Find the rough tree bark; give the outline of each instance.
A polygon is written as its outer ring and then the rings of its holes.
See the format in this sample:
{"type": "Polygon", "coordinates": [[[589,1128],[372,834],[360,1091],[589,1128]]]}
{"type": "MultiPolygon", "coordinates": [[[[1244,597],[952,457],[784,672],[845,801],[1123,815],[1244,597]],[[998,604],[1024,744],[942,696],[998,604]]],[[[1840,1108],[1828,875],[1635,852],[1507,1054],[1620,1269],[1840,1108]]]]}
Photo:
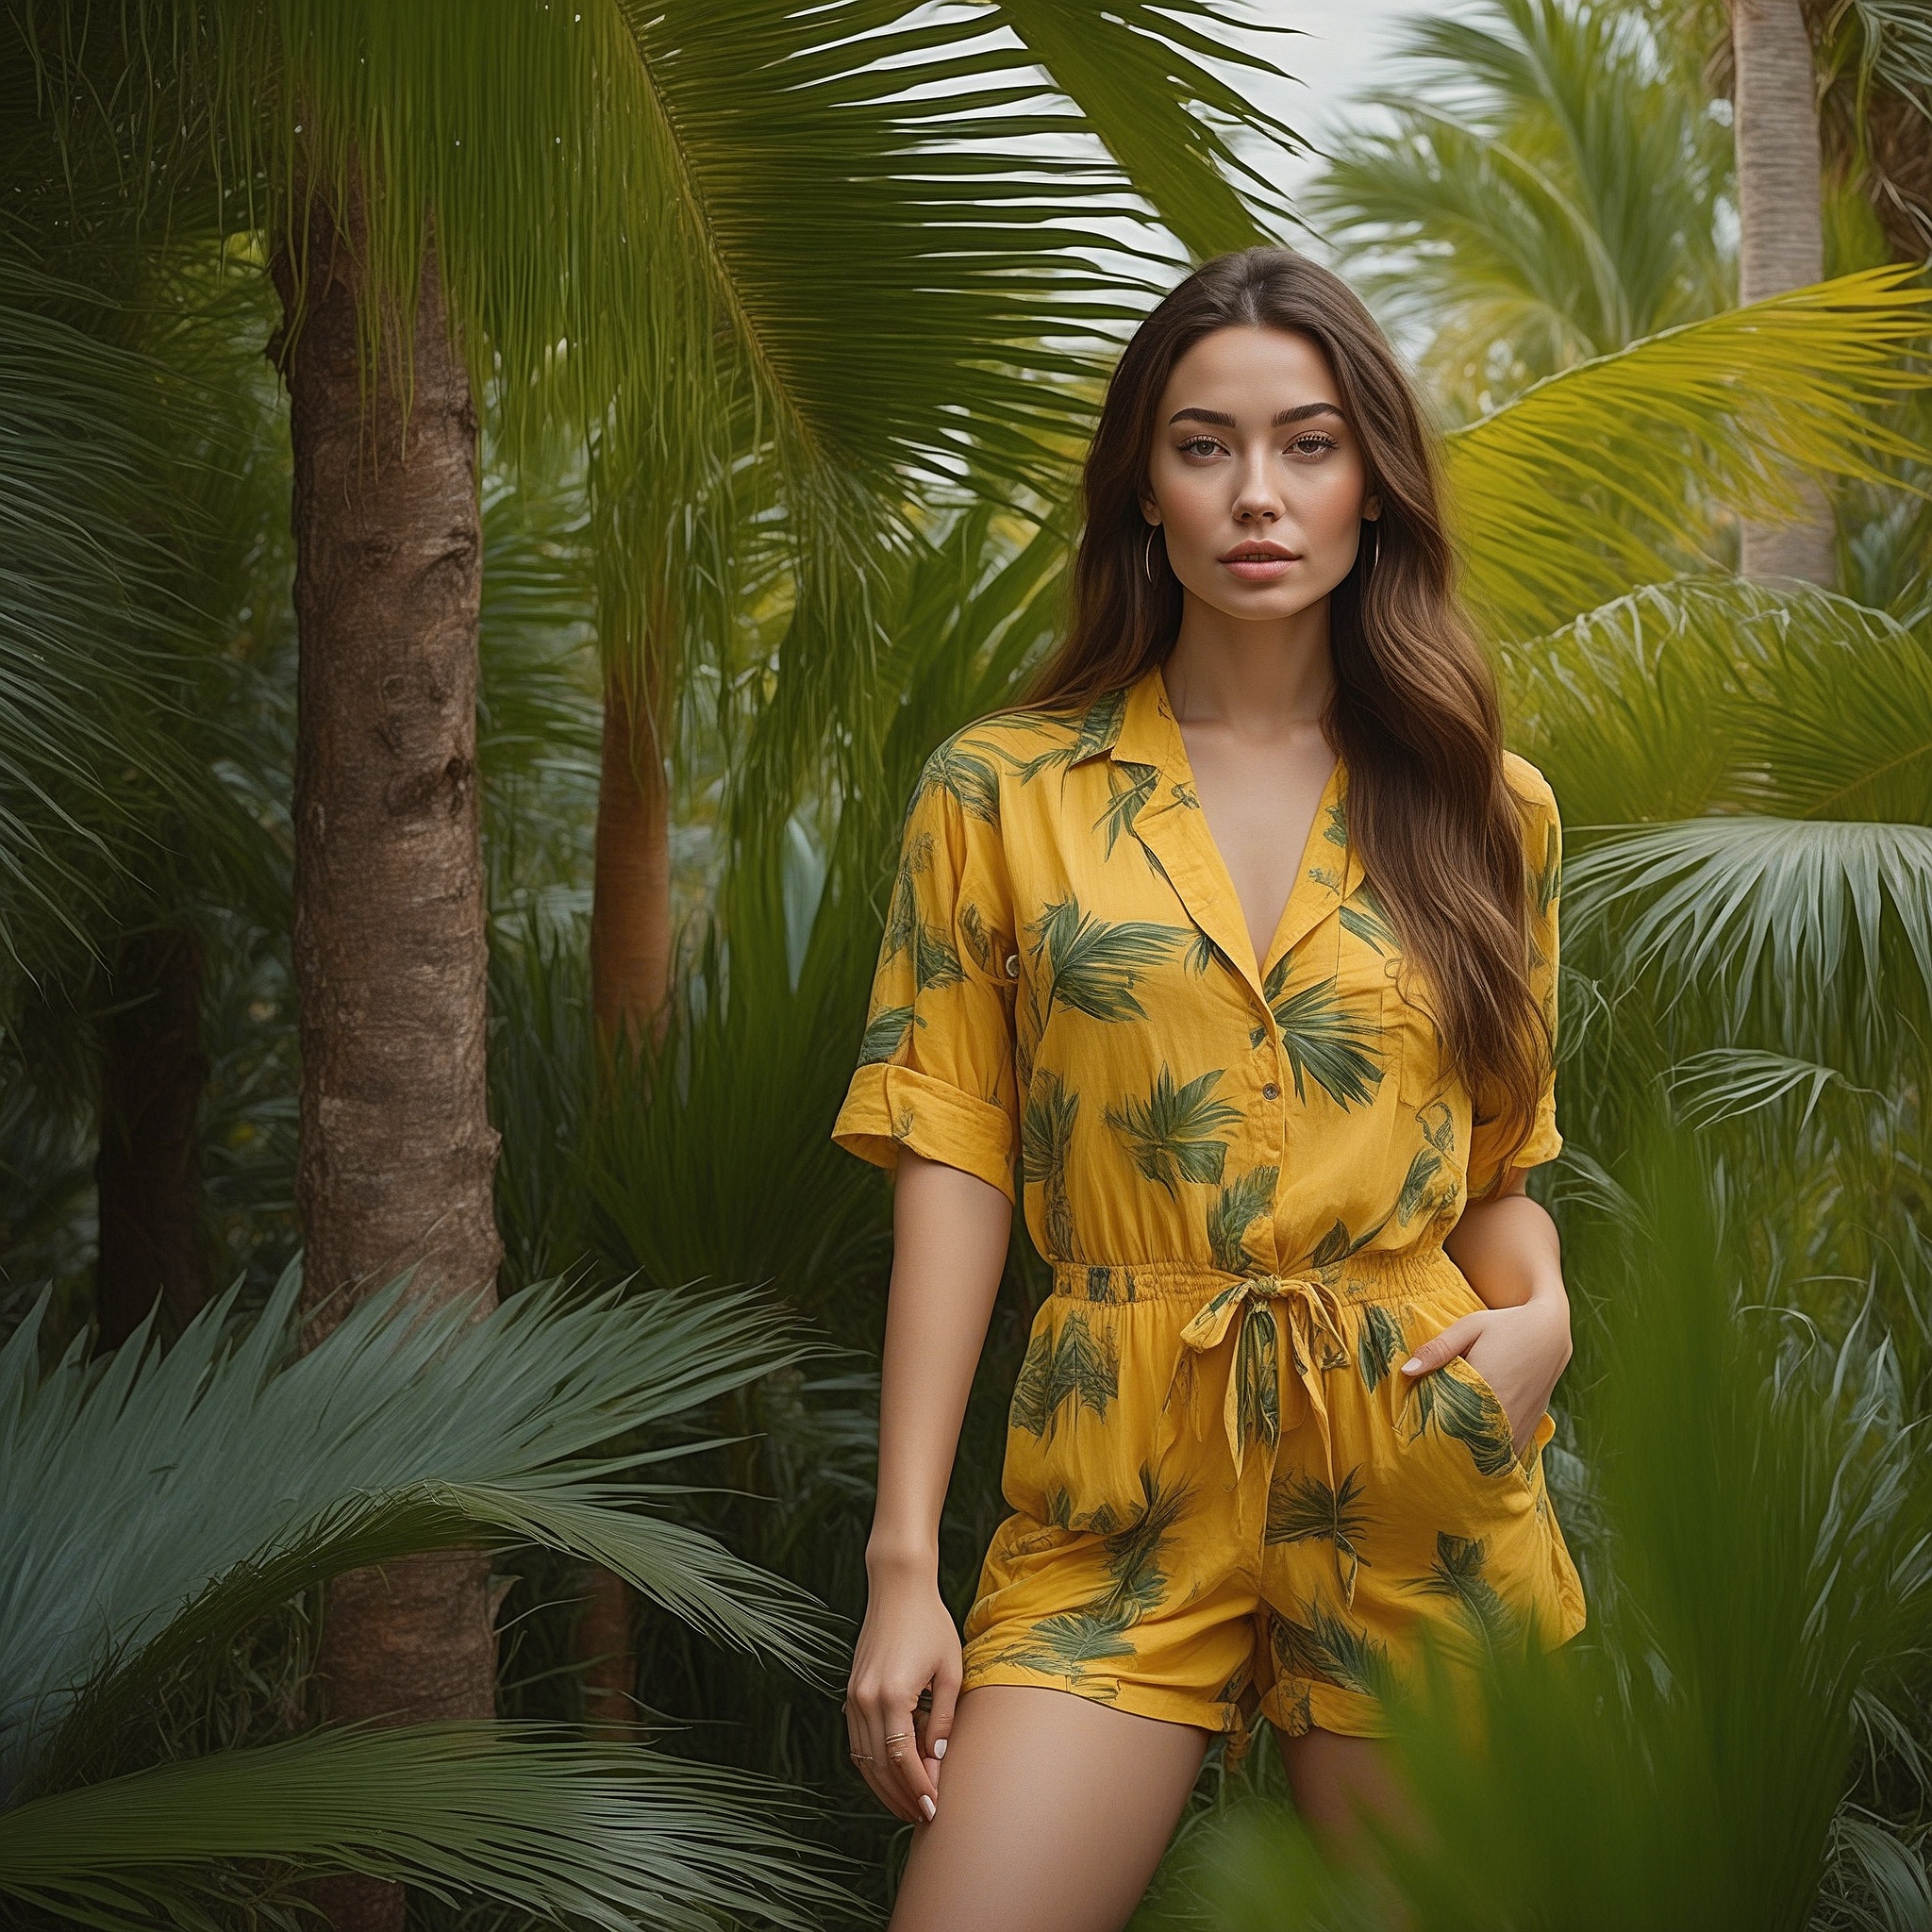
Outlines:
{"type": "Polygon", "coordinates": [[[208,1265],[204,1228],[198,1117],[208,1069],[200,1036],[204,956],[197,937],[184,927],[166,926],[127,936],[117,950],[108,988],[112,1008],[105,1031],[97,1168],[98,1234],[94,1302],[100,1347],[114,1348],[124,1343],[160,1298],[166,1329],[177,1333],[208,1298],[208,1265]]]}
{"type": "MultiPolygon", "coordinates": [[[[296,1194],[305,1236],[305,1303],[324,1333],[353,1301],[413,1266],[417,1300],[491,1307],[501,1253],[491,1200],[498,1137],[488,1122],[486,1092],[487,936],[475,756],[481,533],[476,477],[477,425],[466,372],[451,338],[432,251],[407,351],[390,317],[373,383],[360,357],[367,290],[360,218],[315,199],[308,222],[308,277],[300,304],[287,250],[275,266],[290,326],[283,357],[291,400],[299,645],[293,950],[303,1057],[296,1194]]],[[[331,1591],[319,1664],[330,1718],[412,1721],[494,1714],[495,1640],[486,1556],[458,1552],[345,1576],[331,1591]]],[[[359,1879],[331,1882],[323,1903],[339,1932],[401,1932],[402,1889],[359,1879]]]]}
{"type": "MultiPolygon", "coordinates": [[[[1734,132],[1740,210],[1740,300],[1747,304],[1819,281],[1824,274],[1821,150],[1814,51],[1800,0],[1731,0],[1734,63],[1734,132]]],[[[1835,581],[1834,524],[1828,501],[1817,482],[1801,480],[1804,512],[1796,521],[1778,525],[1744,524],[1740,570],[1747,576],[1796,575],[1828,587],[1835,581]]]]}

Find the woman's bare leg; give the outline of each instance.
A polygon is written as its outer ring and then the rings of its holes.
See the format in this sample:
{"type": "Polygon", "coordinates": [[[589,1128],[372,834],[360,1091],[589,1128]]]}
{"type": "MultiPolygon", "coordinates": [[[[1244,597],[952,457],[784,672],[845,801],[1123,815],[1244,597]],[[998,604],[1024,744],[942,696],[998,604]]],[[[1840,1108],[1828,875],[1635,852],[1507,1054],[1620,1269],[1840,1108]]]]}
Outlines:
{"type": "Polygon", "coordinates": [[[1413,1823],[1412,1810],[1390,1763],[1385,1747],[1375,1740],[1346,1736],[1316,1728],[1297,1737],[1276,1736],[1297,1812],[1308,1828],[1345,1857],[1359,1848],[1364,1814],[1400,1826],[1413,1823]]]}
{"type": "Polygon", "coordinates": [[[959,1701],[940,1776],[937,1816],[917,1827],[890,1932],[1121,1932],[1152,1878],[1198,1774],[1210,1735],[1205,1728],[1133,1715],[1067,1691],[994,1684],[968,1690],[959,1701]]]}

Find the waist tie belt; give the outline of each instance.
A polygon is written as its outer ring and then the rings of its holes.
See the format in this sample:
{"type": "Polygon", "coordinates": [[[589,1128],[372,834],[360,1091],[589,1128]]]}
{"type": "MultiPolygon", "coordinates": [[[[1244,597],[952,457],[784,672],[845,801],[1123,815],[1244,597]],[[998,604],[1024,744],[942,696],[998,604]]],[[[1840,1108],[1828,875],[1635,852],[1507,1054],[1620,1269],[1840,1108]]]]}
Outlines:
{"type": "MultiPolygon", "coordinates": [[[[1237,1478],[1237,1529],[1243,1524],[1247,1486],[1243,1480],[1245,1442],[1251,1436],[1267,1446],[1270,1489],[1284,1425],[1280,1397],[1286,1383],[1280,1369],[1279,1308],[1286,1317],[1294,1386],[1301,1390],[1302,1412],[1285,1420],[1291,1428],[1310,1417],[1317,1426],[1327,1479],[1327,1510],[1339,1507],[1332,1438],[1322,1371],[1315,1358],[1316,1331],[1325,1334],[1342,1356],[1348,1355],[1339,1301],[1330,1286],[1316,1276],[1245,1276],[1228,1285],[1196,1311],[1183,1329],[1168,1400],[1173,1401],[1175,1385],[1191,1377],[1194,1358],[1221,1346],[1232,1330],[1236,1340],[1223,1404],[1225,1433],[1237,1478]]],[[[1352,1604],[1358,1562],[1345,1536],[1330,1539],[1344,1601],[1352,1604]]]]}

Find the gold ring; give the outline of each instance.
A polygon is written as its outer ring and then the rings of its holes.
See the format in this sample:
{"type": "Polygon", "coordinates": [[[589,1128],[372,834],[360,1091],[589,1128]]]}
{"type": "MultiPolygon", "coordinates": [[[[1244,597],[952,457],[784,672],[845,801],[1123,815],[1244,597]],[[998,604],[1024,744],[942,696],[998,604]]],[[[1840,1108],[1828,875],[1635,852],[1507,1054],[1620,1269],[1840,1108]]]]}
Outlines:
{"type": "Polygon", "coordinates": [[[885,1740],[889,1744],[894,1742],[902,1742],[908,1740],[911,1734],[904,1733],[897,1734],[887,1734],[885,1740]]]}
{"type": "Polygon", "coordinates": [[[852,1751],[849,1755],[852,1761],[856,1763],[868,1763],[874,1761],[870,1755],[852,1751]]]}

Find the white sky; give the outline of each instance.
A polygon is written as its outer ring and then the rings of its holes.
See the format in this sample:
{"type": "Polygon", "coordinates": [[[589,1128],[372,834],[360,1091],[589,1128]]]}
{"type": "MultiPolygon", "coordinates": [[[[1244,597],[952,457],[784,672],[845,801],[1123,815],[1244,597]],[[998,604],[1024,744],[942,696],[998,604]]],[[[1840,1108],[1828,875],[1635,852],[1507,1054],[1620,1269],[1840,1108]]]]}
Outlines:
{"type": "MultiPolygon", "coordinates": [[[[1390,54],[1403,22],[1424,13],[1447,14],[1478,11],[1480,0],[1253,0],[1256,16],[1299,30],[1291,36],[1270,34],[1259,37],[1274,59],[1295,78],[1264,105],[1318,146],[1348,122],[1356,96],[1390,79],[1390,54]]],[[[1299,184],[1316,170],[1320,163],[1305,156],[1291,165],[1283,184],[1292,198],[1299,184]]]]}

